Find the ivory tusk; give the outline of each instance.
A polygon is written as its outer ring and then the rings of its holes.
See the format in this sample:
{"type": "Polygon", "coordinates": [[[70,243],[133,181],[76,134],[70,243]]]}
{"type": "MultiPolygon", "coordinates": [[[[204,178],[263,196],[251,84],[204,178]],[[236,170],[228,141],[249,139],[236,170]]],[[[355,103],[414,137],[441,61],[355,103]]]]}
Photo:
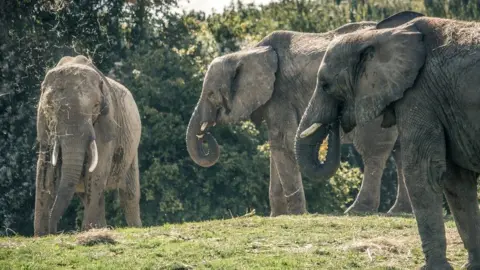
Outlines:
{"type": "Polygon", "coordinates": [[[215,123],[214,121],[213,126],[216,126],[216,122],[215,123]]]}
{"type": "Polygon", "coordinates": [[[203,138],[204,134],[200,134],[195,136],[198,138],[199,139],[203,138]]]}
{"type": "Polygon", "coordinates": [[[58,155],[58,151],[57,140],[55,139],[53,148],[51,162],[53,166],[56,166],[58,155]]]}
{"type": "Polygon", "coordinates": [[[207,128],[208,124],[208,122],[203,122],[201,126],[201,130],[202,132],[207,128]]]}
{"type": "Polygon", "coordinates": [[[89,172],[93,172],[95,169],[98,163],[98,152],[96,142],[97,141],[93,140],[92,141],[90,144],[90,150],[92,155],[91,164],[89,168],[89,172]]]}
{"type": "Polygon", "coordinates": [[[305,130],[300,134],[300,138],[304,138],[309,136],[313,134],[319,127],[321,127],[322,124],[318,123],[315,123],[310,126],[310,127],[305,130]]]}

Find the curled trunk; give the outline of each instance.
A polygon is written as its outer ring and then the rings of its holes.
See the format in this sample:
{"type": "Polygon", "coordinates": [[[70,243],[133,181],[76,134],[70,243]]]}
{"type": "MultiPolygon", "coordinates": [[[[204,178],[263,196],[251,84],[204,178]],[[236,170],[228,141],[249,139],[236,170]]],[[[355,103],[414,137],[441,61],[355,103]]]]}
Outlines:
{"type": "Polygon", "coordinates": [[[325,124],[318,127],[308,136],[302,138],[300,135],[305,129],[304,128],[298,129],[295,141],[295,153],[298,165],[302,173],[312,179],[322,179],[322,180],[331,178],[335,173],[339,167],[340,163],[340,141],[339,122],[335,121],[330,124],[325,124]],[[326,138],[328,135],[328,148],[325,162],[321,162],[318,157],[320,147],[326,138]]]}
{"type": "Polygon", "coordinates": [[[186,138],[187,150],[190,156],[195,163],[203,167],[209,167],[214,165],[218,160],[220,153],[218,144],[215,139],[206,129],[209,125],[213,125],[215,120],[214,116],[213,109],[201,110],[197,107],[191,117],[186,134],[186,138]],[[205,141],[207,144],[207,149],[202,145],[205,141]]]}

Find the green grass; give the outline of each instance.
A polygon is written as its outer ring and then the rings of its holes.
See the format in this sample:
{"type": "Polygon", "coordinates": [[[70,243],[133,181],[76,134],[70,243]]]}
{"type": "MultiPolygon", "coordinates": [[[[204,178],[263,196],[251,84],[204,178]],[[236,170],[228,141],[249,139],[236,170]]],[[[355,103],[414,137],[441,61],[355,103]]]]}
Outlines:
{"type": "MultiPolygon", "coordinates": [[[[413,269],[423,264],[423,257],[415,221],[412,217],[349,216],[304,215],[306,216],[285,216],[273,218],[255,216],[235,219],[181,224],[169,224],[159,227],[135,229],[130,228],[73,234],[58,235],[39,238],[11,237],[0,238],[0,269],[126,269],[130,270],[139,269],[355,269],[413,269]],[[99,240],[106,239],[111,243],[93,243],[90,238],[99,240]]],[[[453,222],[447,220],[446,225],[448,248],[448,257],[455,269],[459,269],[466,261],[467,256],[453,222]]]]}

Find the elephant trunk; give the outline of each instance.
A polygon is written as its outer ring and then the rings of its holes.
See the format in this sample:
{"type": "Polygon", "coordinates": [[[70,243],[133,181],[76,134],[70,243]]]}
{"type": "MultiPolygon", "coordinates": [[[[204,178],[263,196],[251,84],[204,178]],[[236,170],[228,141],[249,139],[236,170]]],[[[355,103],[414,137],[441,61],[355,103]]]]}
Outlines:
{"type": "Polygon", "coordinates": [[[301,133],[296,135],[295,146],[295,151],[297,162],[302,173],[312,179],[328,179],[332,177],[340,166],[340,145],[339,122],[336,121],[330,124],[320,125],[313,125],[309,128],[315,129],[310,136],[301,137],[301,133]],[[328,135],[328,148],[325,162],[320,162],[318,155],[321,146],[328,135]]]}
{"type": "Polygon", "coordinates": [[[187,151],[194,162],[203,167],[209,167],[214,165],[218,160],[220,153],[218,144],[215,138],[208,132],[205,130],[211,125],[215,125],[216,115],[216,111],[213,106],[204,102],[200,101],[192,115],[187,129],[186,136],[187,151]],[[203,144],[205,141],[208,146],[206,150],[203,145],[203,144]]]}
{"type": "Polygon", "coordinates": [[[49,225],[49,232],[54,234],[57,230],[57,225],[61,217],[70,203],[76,190],[76,187],[85,172],[84,169],[84,165],[87,151],[87,145],[90,149],[90,154],[91,158],[90,165],[87,164],[89,172],[93,171],[97,165],[98,161],[98,154],[95,139],[88,139],[88,142],[84,137],[74,138],[64,138],[60,140],[61,150],[61,157],[62,161],[60,170],[61,172],[61,176],[60,181],[52,207],[50,214],[49,225]]]}
{"type": "Polygon", "coordinates": [[[325,180],[331,178],[340,166],[340,127],[338,117],[339,107],[339,103],[319,89],[316,90],[301,120],[295,139],[295,154],[298,165],[302,173],[312,179],[318,179],[325,180]],[[320,147],[328,135],[328,148],[325,162],[319,161],[319,153],[320,147]]]}

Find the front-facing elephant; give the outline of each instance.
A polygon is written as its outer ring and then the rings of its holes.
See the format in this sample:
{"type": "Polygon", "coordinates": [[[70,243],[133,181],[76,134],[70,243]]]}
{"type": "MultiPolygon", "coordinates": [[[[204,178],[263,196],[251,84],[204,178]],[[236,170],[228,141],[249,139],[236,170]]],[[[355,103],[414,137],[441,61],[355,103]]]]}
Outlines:
{"type": "Polygon", "coordinates": [[[104,76],[87,57],[80,55],[75,57],[63,57],[56,66],[48,71],[42,83],[37,115],[37,139],[40,147],[37,165],[34,234],[38,236],[56,232],[58,222],[72,199],[74,192],[78,194],[84,204],[84,215],[82,229],[106,226],[104,198],[104,190],[109,189],[118,189],[128,226],[141,226],[139,203],[140,195],[138,163],[137,155],[141,132],[141,122],[136,104],[129,90],[117,82],[104,76]]]}
{"type": "MultiPolygon", "coordinates": [[[[454,216],[458,231],[468,252],[467,269],[480,269],[480,215],[477,196],[477,177],[480,172],[480,23],[425,17],[421,17],[394,28],[382,29],[368,29],[337,37],[330,44],[319,68],[316,88],[301,122],[296,141],[297,149],[312,143],[312,136],[316,136],[315,143],[320,143],[328,133],[337,136],[339,125],[347,132],[356,126],[361,126],[378,117],[383,118],[383,127],[397,125],[402,151],[402,161],[407,189],[411,200],[426,261],[425,269],[453,269],[446,259],[446,242],[442,206],[443,193],[454,216]]],[[[316,162],[299,151],[298,158],[315,167],[316,162]]],[[[315,170],[309,171],[315,176],[315,170]]]]}
{"type": "MultiPolygon", "coordinates": [[[[257,125],[263,120],[266,120],[271,151],[270,166],[270,188],[269,193],[271,216],[286,214],[301,214],[306,212],[305,197],[300,173],[296,164],[294,152],[294,137],[302,115],[315,88],[316,76],[320,62],[329,43],[334,36],[352,32],[362,29],[375,27],[375,22],[362,22],[349,24],[325,33],[305,33],[286,31],[277,31],[270,34],[252,48],[229,54],[216,58],[210,65],[204,80],[202,92],[197,105],[191,117],[186,135],[187,149],[192,159],[200,166],[207,167],[214,165],[219,157],[219,148],[216,141],[207,129],[217,124],[228,124],[250,119],[257,125]],[[208,150],[204,149],[203,142],[208,142],[208,150]]],[[[386,160],[392,151],[397,138],[396,128],[381,129],[380,120],[367,127],[359,128],[342,138],[343,143],[352,142],[363,157],[365,168],[364,178],[360,193],[350,210],[361,212],[376,212],[380,202],[380,182],[386,160]]],[[[398,170],[399,186],[397,200],[390,212],[411,212],[409,199],[404,186],[401,170],[398,170]]],[[[326,178],[332,176],[339,164],[340,156],[338,145],[332,161],[325,164],[322,173],[315,177],[326,178]]],[[[383,27],[392,27],[422,15],[413,12],[387,20],[383,27]]],[[[397,167],[401,169],[401,164],[397,163],[397,167]]]]}

